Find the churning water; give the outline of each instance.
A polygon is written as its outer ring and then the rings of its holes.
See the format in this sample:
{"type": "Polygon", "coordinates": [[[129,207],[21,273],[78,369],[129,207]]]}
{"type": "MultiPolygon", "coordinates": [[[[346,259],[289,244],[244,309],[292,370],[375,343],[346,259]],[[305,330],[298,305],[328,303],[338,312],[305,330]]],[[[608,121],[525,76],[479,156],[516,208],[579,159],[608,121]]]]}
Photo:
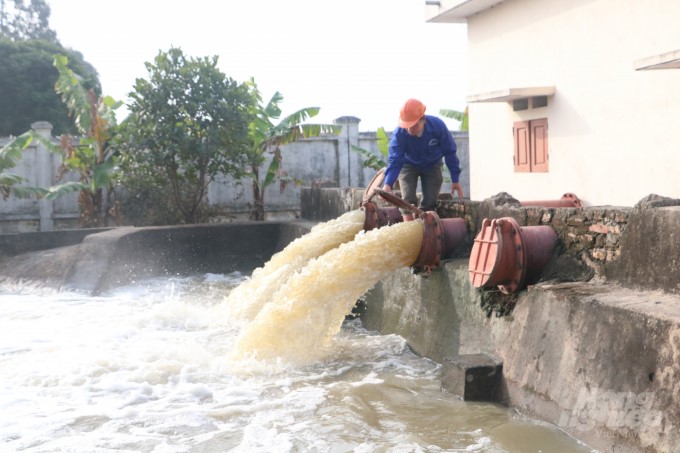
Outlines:
{"type": "Polygon", "coordinates": [[[513,411],[493,404],[464,402],[440,390],[440,365],[412,353],[401,337],[366,332],[357,320],[344,320],[357,298],[393,269],[412,263],[422,238],[422,227],[415,221],[363,233],[352,215],[319,227],[291,245],[250,276],[209,274],[182,278],[161,278],[137,283],[97,297],[27,288],[0,288],[0,451],[33,452],[432,452],[586,452],[590,450],[552,426],[527,419],[513,411]]]}

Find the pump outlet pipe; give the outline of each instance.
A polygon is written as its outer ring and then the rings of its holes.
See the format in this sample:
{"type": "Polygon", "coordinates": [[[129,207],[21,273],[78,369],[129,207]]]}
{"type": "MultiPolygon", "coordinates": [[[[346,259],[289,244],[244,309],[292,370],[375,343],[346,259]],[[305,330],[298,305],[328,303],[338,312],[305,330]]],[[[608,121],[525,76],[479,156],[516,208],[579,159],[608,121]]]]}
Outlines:
{"type": "Polygon", "coordinates": [[[435,211],[423,211],[393,194],[376,188],[373,192],[385,200],[399,207],[412,211],[415,219],[423,220],[424,229],[423,242],[418,256],[411,267],[418,271],[430,271],[441,266],[441,262],[449,256],[468,233],[467,225],[464,219],[456,218],[441,219],[435,211]]]}
{"type": "Polygon", "coordinates": [[[536,226],[520,227],[512,217],[504,217],[499,219],[484,219],[480,231],[474,241],[469,260],[469,278],[472,285],[477,288],[497,286],[504,294],[510,294],[522,289],[525,285],[535,283],[552,256],[553,251],[557,241],[557,235],[551,226],[536,226]]]}
{"type": "Polygon", "coordinates": [[[376,193],[375,190],[379,189],[384,183],[384,174],[385,168],[381,168],[374,176],[365,191],[360,204],[360,208],[365,212],[365,219],[363,229],[366,231],[401,222],[403,220],[399,208],[393,206],[387,207],[381,207],[371,200],[376,193]]]}

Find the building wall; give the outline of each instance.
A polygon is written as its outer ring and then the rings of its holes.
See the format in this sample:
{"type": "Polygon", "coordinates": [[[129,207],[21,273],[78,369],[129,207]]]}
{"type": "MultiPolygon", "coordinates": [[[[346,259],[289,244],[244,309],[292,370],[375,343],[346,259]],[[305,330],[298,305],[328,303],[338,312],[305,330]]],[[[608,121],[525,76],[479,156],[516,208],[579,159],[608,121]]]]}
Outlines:
{"type": "Polygon", "coordinates": [[[472,199],[483,199],[506,191],[519,200],[556,199],[566,192],[575,192],[585,205],[631,206],[648,194],[680,197],[680,180],[675,176],[680,168],[680,128],[675,126],[680,115],[680,69],[636,71],[633,66],[635,61],[678,49],[680,41],[680,2],[673,0],[652,0],[648,2],[621,2],[617,0],[508,0],[468,19],[469,57],[469,94],[475,94],[510,88],[553,85],[556,91],[546,107],[515,112],[508,102],[472,103],[469,112],[474,126],[470,132],[471,153],[470,170],[475,176],[471,188],[472,199]],[[548,117],[549,173],[514,173],[513,168],[513,122],[548,117]]]}

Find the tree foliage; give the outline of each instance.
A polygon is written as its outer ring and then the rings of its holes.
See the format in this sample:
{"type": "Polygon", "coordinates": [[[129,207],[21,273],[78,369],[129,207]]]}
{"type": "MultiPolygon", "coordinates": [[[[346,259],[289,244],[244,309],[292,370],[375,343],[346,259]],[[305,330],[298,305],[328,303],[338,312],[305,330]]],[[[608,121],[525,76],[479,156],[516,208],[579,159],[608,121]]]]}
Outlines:
{"type": "Polygon", "coordinates": [[[350,148],[364,157],[362,163],[362,167],[378,170],[386,167],[388,163],[389,151],[389,139],[384,128],[380,127],[376,132],[377,144],[380,154],[377,155],[369,150],[353,145],[350,148]]]}
{"type": "Polygon", "coordinates": [[[153,62],[147,62],[148,79],[137,79],[134,88],[130,94],[129,115],[123,125],[123,140],[120,147],[123,184],[132,187],[142,179],[149,187],[164,191],[172,203],[172,208],[180,217],[179,222],[192,223],[199,221],[200,207],[204,200],[208,186],[219,174],[231,174],[238,178],[242,173],[248,137],[250,95],[247,86],[237,83],[219,70],[217,57],[194,58],[185,56],[180,48],[172,48],[165,52],[159,52],[153,62]]]}
{"type": "Polygon", "coordinates": [[[254,80],[248,82],[253,100],[252,113],[255,117],[250,124],[249,133],[251,144],[248,154],[248,163],[250,171],[246,176],[252,180],[252,185],[254,205],[249,216],[251,220],[264,220],[265,189],[278,178],[282,192],[290,180],[282,166],[282,156],[280,146],[294,142],[302,138],[316,137],[328,133],[339,134],[342,126],[327,124],[303,124],[304,121],[317,115],[320,111],[320,107],[309,107],[301,109],[276,122],[280,117],[282,112],[279,105],[283,100],[283,96],[277,91],[266,104],[262,102],[261,94],[254,80]],[[268,162],[267,170],[261,176],[261,169],[268,162]]]}
{"type": "Polygon", "coordinates": [[[49,5],[43,0],[31,0],[27,2],[23,0],[0,0],[0,35],[14,41],[33,39],[44,40],[53,42],[57,42],[56,33],[49,26],[49,17],[51,13],[49,5]]]}
{"type": "Polygon", "coordinates": [[[60,75],[53,64],[55,54],[62,54],[68,57],[71,68],[83,77],[82,84],[87,89],[93,89],[98,96],[101,92],[97,72],[89,63],[85,62],[82,55],[76,51],[64,49],[59,43],[40,40],[12,41],[6,38],[0,38],[0,121],[0,136],[19,135],[30,129],[32,123],[43,120],[53,124],[53,135],[57,136],[63,133],[77,133],[77,128],[67,109],[54,89],[54,85],[60,75]]]}
{"type": "Polygon", "coordinates": [[[467,106],[463,112],[458,111],[449,109],[441,109],[439,112],[442,116],[460,121],[459,131],[469,132],[469,127],[468,108],[467,106]]]}
{"type": "Polygon", "coordinates": [[[60,75],[55,85],[55,91],[61,95],[63,102],[74,119],[80,138],[76,139],[69,134],[61,134],[59,145],[32,130],[25,133],[13,140],[0,150],[0,169],[4,169],[3,174],[9,174],[10,178],[1,184],[7,184],[7,189],[3,189],[3,194],[12,192],[20,197],[27,190],[51,200],[73,192],[78,192],[79,221],[80,227],[99,227],[105,225],[107,212],[103,198],[103,190],[111,188],[112,174],[115,164],[114,155],[107,146],[117,127],[114,112],[122,103],[114,101],[111,97],[98,97],[92,88],[88,89],[83,85],[83,79],[68,67],[68,57],[58,54],[54,58],[54,65],[60,75]],[[62,165],[60,171],[60,178],[69,173],[75,173],[79,179],[52,186],[48,189],[21,188],[16,185],[24,180],[13,178],[6,170],[17,163],[22,153],[33,141],[39,141],[48,151],[62,155],[62,165]]]}
{"type": "Polygon", "coordinates": [[[108,96],[98,96],[92,88],[87,88],[82,77],[68,67],[68,57],[58,54],[54,59],[54,65],[60,74],[54,89],[61,97],[75,123],[79,137],[77,141],[69,134],[62,134],[59,147],[64,154],[62,172],[75,172],[79,177],[79,182],[69,182],[50,188],[48,197],[56,197],[74,191],[79,191],[78,203],[79,207],[79,222],[81,227],[98,227],[105,226],[107,213],[106,204],[103,198],[103,190],[111,188],[112,174],[115,164],[115,156],[109,145],[112,136],[116,133],[117,125],[114,111],[123,104],[108,96]]]}
{"type": "Polygon", "coordinates": [[[5,200],[11,195],[20,198],[27,198],[34,195],[39,197],[46,194],[47,190],[42,188],[26,186],[21,184],[26,182],[26,178],[19,176],[11,171],[21,160],[23,151],[30,145],[33,139],[33,135],[30,131],[14,138],[8,143],[0,149],[0,195],[5,200]]]}

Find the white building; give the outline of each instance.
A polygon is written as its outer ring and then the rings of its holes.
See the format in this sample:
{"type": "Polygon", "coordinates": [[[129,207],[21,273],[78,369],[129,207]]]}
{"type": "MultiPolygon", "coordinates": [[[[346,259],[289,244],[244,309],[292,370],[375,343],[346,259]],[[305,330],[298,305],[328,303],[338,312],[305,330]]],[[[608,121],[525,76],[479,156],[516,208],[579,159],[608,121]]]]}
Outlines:
{"type": "Polygon", "coordinates": [[[585,206],[632,206],[649,193],[680,199],[680,1],[676,0],[473,0],[426,0],[425,15],[428,22],[467,23],[468,37],[470,148],[471,198],[480,200],[505,191],[520,200],[558,199],[566,192],[575,193],[585,206]]]}

